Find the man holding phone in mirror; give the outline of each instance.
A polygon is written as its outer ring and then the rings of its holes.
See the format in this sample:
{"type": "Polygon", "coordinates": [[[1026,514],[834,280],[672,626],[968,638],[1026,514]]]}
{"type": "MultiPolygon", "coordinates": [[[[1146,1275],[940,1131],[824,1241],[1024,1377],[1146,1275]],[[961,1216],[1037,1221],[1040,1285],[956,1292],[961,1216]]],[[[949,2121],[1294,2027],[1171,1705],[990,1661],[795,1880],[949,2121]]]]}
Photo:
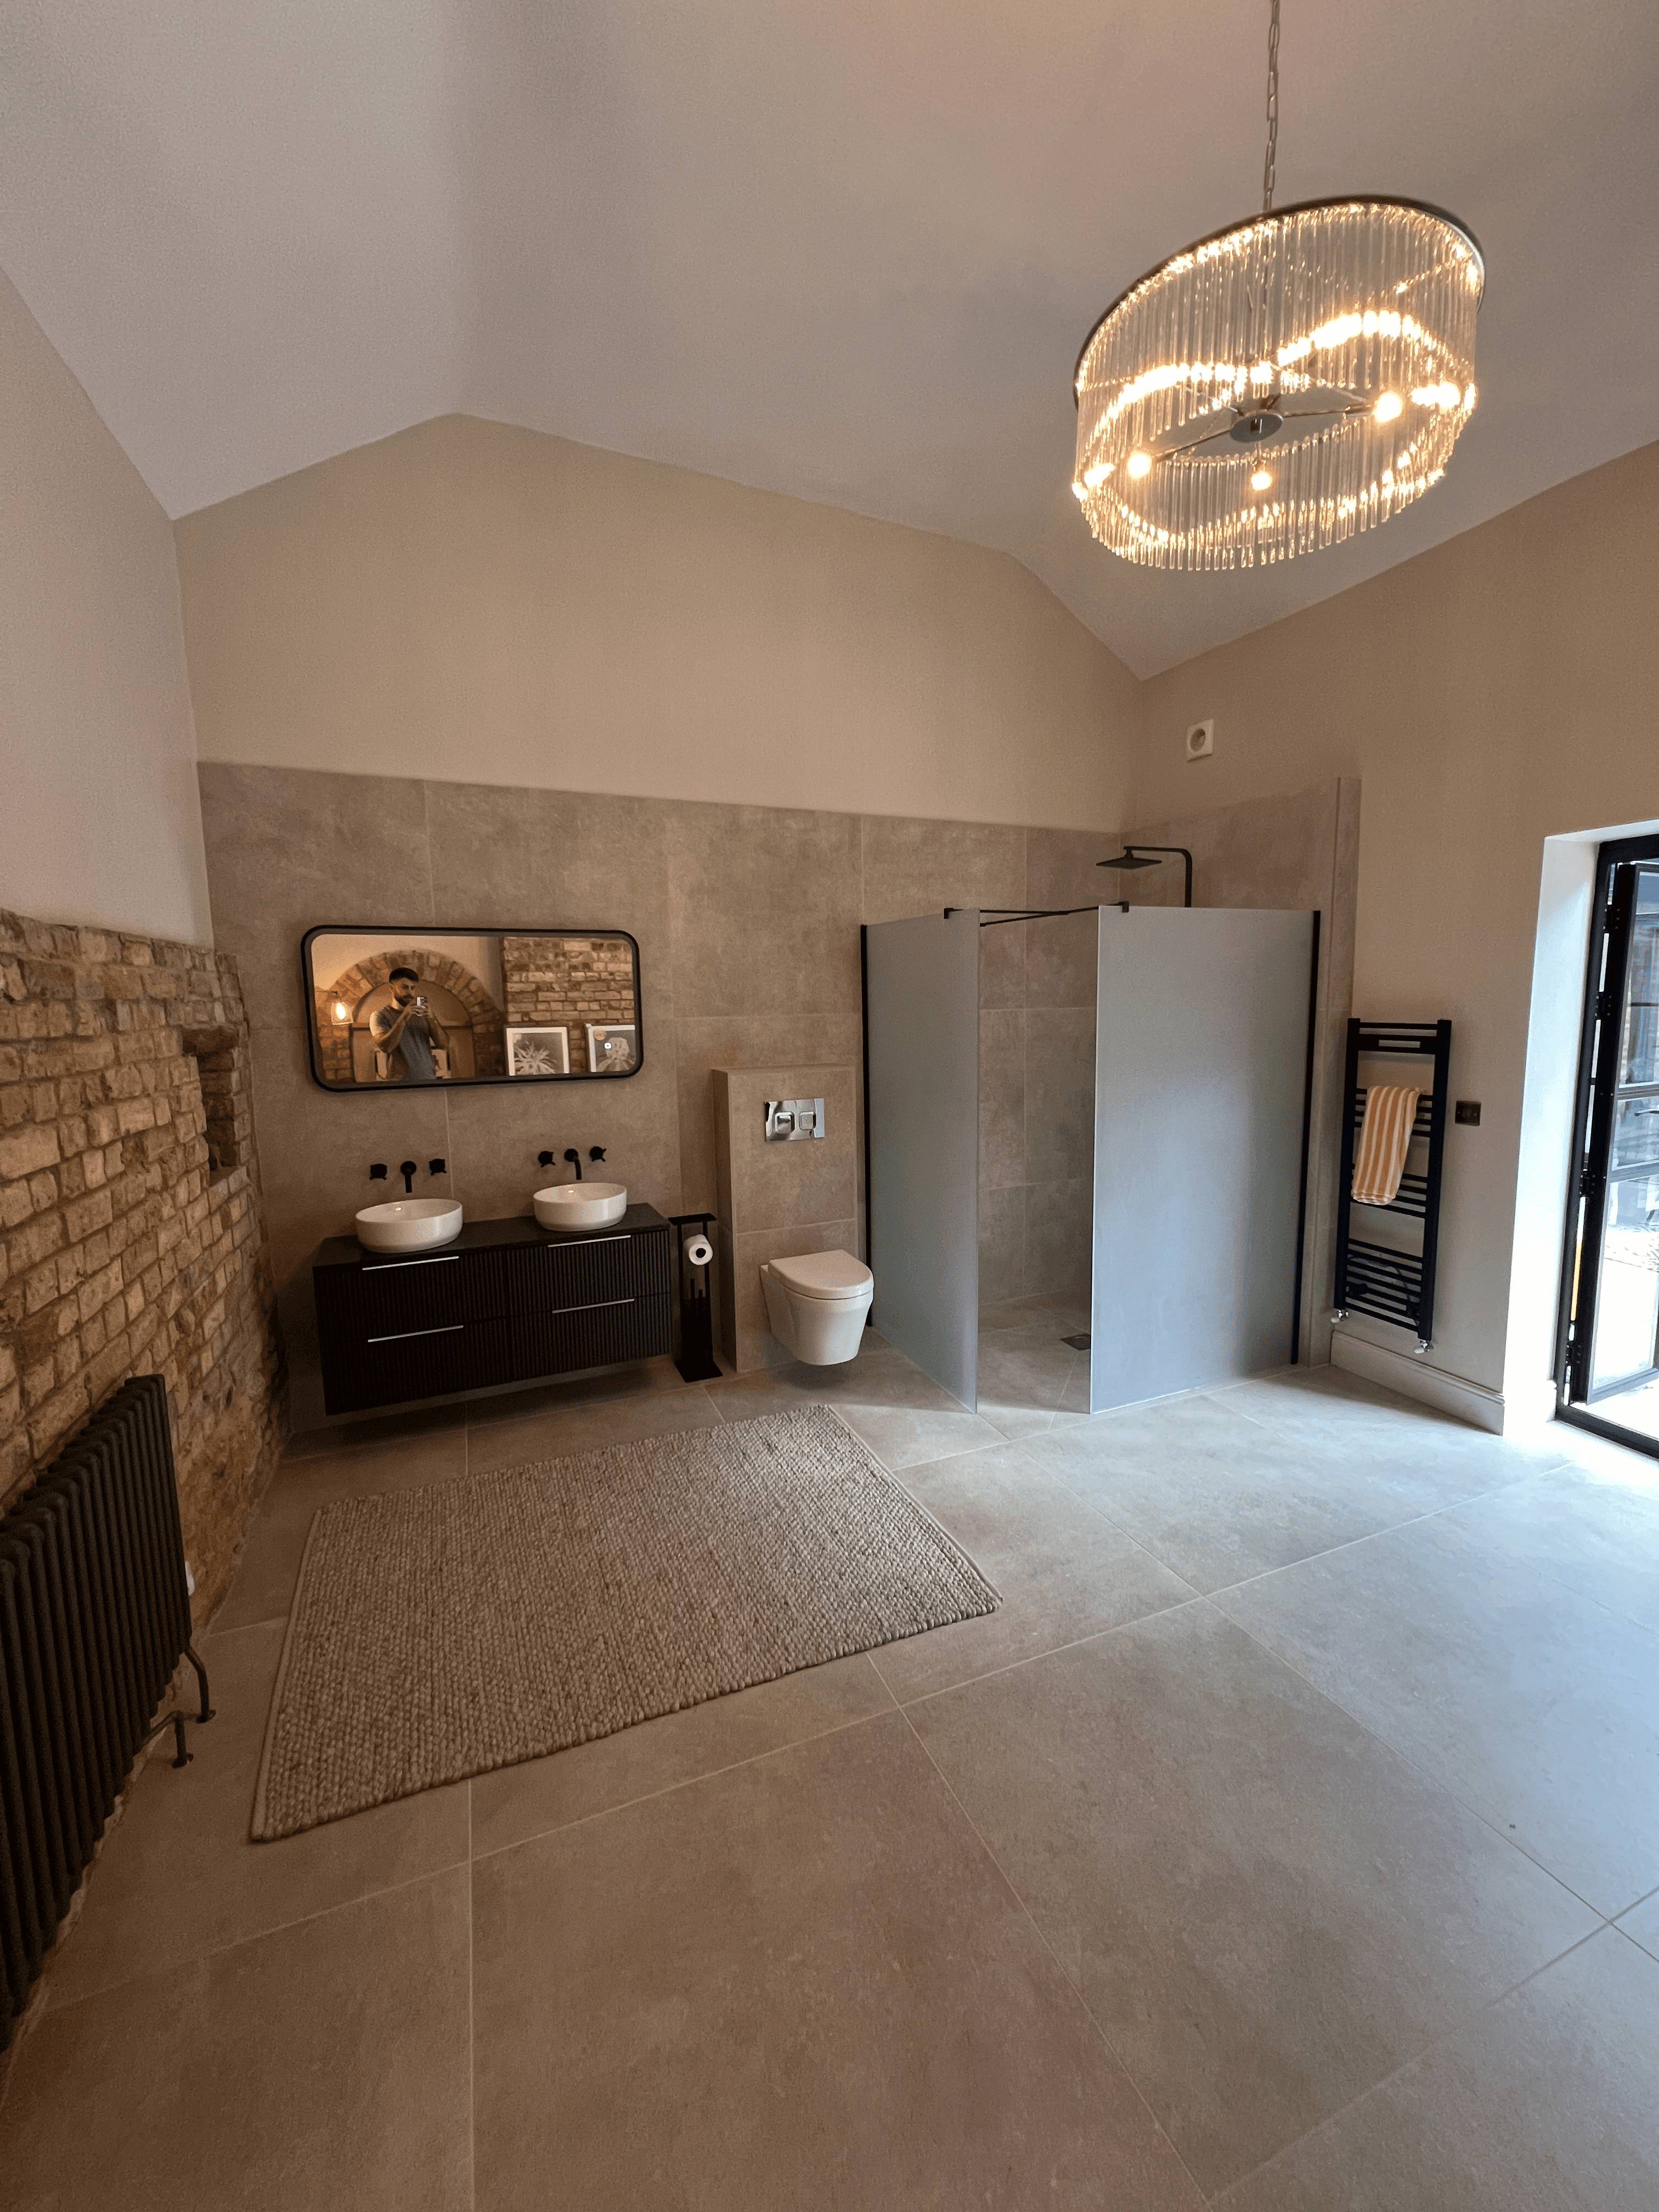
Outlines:
{"type": "Polygon", "coordinates": [[[392,1082],[434,1082],[441,1079],[434,1055],[434,1047],[448,1050],[448,1035],[419,990],[420,977],[408,967],[393,969],[388,977],[394,996],[374,1012],[368,1024],[377,1048],[386,1055],[388,1069],[386,1079],[392,1082]]]}

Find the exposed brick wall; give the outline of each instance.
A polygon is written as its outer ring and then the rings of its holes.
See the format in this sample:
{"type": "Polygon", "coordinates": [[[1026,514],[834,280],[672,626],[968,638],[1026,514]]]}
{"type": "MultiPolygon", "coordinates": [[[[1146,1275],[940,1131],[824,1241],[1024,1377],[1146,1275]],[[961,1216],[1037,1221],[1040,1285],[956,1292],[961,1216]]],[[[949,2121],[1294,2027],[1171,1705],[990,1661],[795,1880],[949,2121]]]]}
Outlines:
{"type": "Polygon", "coordinates": [[[587,1073],[586,1023],[631,1024],[636,1020],[632,946],[622,939],[503,936],[501,943],[507,1024],[516,1026],[558,1025],[568,1027],[571,1073],[587,1073]]]}
{"type": "Polygon", "coordinates": [[[248,1029],[233,961],[210,950],[27,920],[0,909],[0,1506],[21,1490],[112,1389],[131,1372],[161,1372],[167,1384],[187,1554],[197,1574],[196,1616],[203,1619],[228,1588],[242,1528],[280,1451],[279,1364],[248,1081],[248,1029]]]}

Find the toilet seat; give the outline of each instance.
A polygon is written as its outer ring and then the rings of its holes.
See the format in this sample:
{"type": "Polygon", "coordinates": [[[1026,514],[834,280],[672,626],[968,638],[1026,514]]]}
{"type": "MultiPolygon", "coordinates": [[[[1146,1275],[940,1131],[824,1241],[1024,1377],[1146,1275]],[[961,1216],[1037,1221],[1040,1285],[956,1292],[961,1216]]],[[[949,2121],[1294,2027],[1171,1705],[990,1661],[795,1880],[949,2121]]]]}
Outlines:
{"type": "Polygon", "coordinates": [[[795,1295],[823,1303],[846,1303],[867,1297],[873,1285],[873,1273],[866,1265],[843,1250],[837,1249],[774,1260],[768,1263],[775,1277],[795,1295]]]}

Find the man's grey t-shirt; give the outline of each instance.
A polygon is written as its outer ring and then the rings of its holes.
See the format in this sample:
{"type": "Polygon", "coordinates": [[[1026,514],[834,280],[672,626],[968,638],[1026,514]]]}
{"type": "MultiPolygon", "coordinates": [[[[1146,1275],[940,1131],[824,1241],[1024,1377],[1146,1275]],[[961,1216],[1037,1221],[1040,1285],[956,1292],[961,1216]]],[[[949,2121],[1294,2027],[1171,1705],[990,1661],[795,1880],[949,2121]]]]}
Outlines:
{"type": "MultiPolygon", "coordinates": [[[[392,1079],[433,1082],[439,1079],[425,1016],[418,1011],[411,1011],[398,1043],[388,1052],[392,1079]]],[[[370,1027],[377,1042],[385,1049],[384,1040],[403,1010],[393,1001],[381,1006],[372,1018],[370,1027]]]]}

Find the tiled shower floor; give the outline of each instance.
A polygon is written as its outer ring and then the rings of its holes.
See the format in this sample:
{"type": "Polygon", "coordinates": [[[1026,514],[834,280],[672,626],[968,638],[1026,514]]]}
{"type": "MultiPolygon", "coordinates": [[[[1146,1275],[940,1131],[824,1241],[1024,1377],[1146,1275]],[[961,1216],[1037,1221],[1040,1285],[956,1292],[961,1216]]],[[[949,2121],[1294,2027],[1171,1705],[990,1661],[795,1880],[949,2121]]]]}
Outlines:
{"type": "Polygon", "coordinates": [[[987,1316],[982,1412],[969,1415],[873,1335],[852,1366],[682,1387],[672,1368],[492,1403],[289,1459],[257,1519],[234,1589],[204,1640],[219,1712],[182,1774],[157,1759],[139,1777],[17,2057],[0,2120],[0,2201],[9,2208],[702,2208],[703,2212],[898,2212],[912,2207],[1228,2208],[1228,2212],[1650,2212],[1659,2198],[1659,1465],[1558,1428],[1524,1450],[1322,1371],[1289,1374],[1090,1420],[1076,1399],[1085,1360],[1057,1341],[1087,1317],[1027,1306],[987,1316]],[[811,1397],[826,1398],[975,1555],[1005,1594],[1000,1612],[272,1845],[246,1842],[254,1768],[300,1547],[318,1503],[661,1430],[737,1419],[811,1397]]]}

